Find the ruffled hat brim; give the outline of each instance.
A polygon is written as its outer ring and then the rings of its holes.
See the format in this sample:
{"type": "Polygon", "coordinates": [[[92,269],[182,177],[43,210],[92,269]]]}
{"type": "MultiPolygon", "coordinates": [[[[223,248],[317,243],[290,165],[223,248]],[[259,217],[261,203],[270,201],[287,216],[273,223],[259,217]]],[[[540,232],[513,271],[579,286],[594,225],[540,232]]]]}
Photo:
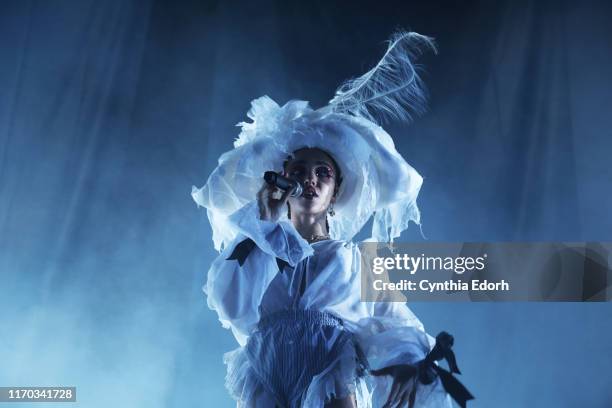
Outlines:
{"type": "Polygon", "coordinates": [[[375,215],[371,238],[377,241],[392,241],[408,226],[409,220],[420,224],[420,215],[415,201],[423,180],[416,170],[409,165],[397,151],[391,137],[379,126],[365,118],[334,112],[328,108],[312,110],[305,101],[291,101],[281,107],[268,97],[264,96],[253,101],[248,115],[254,122],[239,124],[243,129],[235,144],[235,148],[221,156],[218,165],[202,189],[193,188],[192,195],[197,204],[207,208],[213,231],[213,239],[218,250],[234,238],[235,232],[228,230],[227,216],[254,199],[263,182],[263,172],[270,170],[281,171],[284,160],[293,152],[304,147],[319,148],[332,156],[340,168],[343,180],[339,190],[335,206],[336,215],[329,218],[331,238],[349,241],[359,232],[370,217],[375,215]]]}

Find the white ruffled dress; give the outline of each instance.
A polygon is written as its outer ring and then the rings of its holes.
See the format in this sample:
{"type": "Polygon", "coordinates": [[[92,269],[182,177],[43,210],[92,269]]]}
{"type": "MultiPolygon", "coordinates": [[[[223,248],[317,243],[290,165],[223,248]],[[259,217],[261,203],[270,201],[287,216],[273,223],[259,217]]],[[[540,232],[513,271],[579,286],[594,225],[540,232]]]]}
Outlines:
{"type": "MultiPolygon", "coordinates": [[[[360,360],[356,348],[366,357],[370,369],[378,369],[397,364],[413,364],[423,359],[435,343],[435,339],[425,333],[423,325],[404,303],[390,302],[361,302],[360,254],[357,244],[335,240],[326,240],[310,244],[302,238],[291,223],[286,221],[272,222],[259,220],[256,202],[251,202],[233,214],[229,220],[240,233],[233,244],[229,245],[212,264],[204,290],[208,297],[208,306],[217,312],[222,325],[231,330],[240,346],[224,356],[227,369],[226,385],[231,395],[244,407],[272,407],[280,405],[321,408],[332,399],[354,394],[359,408],[382,407],[387,399],[392,383],[391,376],[372,376],[360,371],[360,360]],[[336,329],[301,321],[293,322],[290,331],[285,324],[287,313],[302,316],[314,314],[338,318],[342,323],[341,333],[336,329]],[[228,260],[237,244],[250,238],[255,244],[241,266],[237,260],[228,260]],[[261,373],[281,378],[282,386],[289,390],[282,400],[268,383],[272,380],[261,373]],[[272,320],[271,330],[262,331],[261,321],[272,320]],[[286,267],[279,269],[278,258],[286,263],[286,267]]],[[[453,407],[438,377],[432,384],[417,386],[415,407],[453,407]]]]}

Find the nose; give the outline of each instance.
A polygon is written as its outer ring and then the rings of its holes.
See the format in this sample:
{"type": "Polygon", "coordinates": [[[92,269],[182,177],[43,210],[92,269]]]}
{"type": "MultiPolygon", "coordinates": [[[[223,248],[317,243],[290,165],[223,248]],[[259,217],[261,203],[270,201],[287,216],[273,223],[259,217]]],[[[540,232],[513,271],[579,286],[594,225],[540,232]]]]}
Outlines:
{"type": "Polygon", "coordinates": [[[308,176],[304,181],[304,186],[315,186],[316,184],[312,176],[308,176]]]}
{"type": "Polygon", "coordinates": [[[307,172],[305,176],[305,178],[303,182],[304,186],[316,186],[316,180],[317,178],[316,173],[313,168],[313,170],[307,172]]]}

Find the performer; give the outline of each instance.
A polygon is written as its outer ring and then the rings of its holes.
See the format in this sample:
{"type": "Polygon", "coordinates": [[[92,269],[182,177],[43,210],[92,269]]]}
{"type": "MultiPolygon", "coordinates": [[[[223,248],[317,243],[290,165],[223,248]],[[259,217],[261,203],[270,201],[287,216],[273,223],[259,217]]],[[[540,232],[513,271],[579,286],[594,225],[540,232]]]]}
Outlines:
{"type": "Polygon", "coordinates": [[[422,83],[411,60],[426,48],[435,50],[431,39],[415,33],[400,32],[393,37],[382,60],[368,73],[341,86],[327,106],[313,111],[306,102],[294,100],[281,107],[267,96],[254,100],[248,115],[252,123],[241,123],[242,130],[231,151],[224,153],[203,189],[192,188],[194,201],[207,209],[216,249],[222,251],[210,268],[204,289],[210,308],[216,311],[223,326],[231,329],[240,347],[224,355],[227,368],[226,386],[240,407],[452,407],[449,391],[461,406],[472,397],[450,373],[437,365],[436,361],[446,357],[452,372],[458,372],[451,349],[453,338],[444,331],[434,340],[404,302],[360,302],[360,250],[351,240],[373,215],[372,240],[389,243],[413,222],[421,225],[416,199],[423,179],[398,153],[390,136],[374,121],[386,117],[404,119],[423,111],[425,99],[422,83]],[[261,179],[269,169],[293,181],[284,191],[261,179]],[[301,187],[301,194],[291,197],[296,183],[301,187]]]}

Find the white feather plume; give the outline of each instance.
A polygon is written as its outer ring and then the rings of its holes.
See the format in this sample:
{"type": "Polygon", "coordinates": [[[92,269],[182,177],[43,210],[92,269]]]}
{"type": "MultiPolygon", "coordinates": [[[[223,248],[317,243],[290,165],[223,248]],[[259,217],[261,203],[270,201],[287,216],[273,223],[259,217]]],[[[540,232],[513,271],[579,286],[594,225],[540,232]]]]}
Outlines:
{"type": "Polygon", "coordinates": [[[413,61],[422,54],[424,49],[429,49],[436,53],[436,47],[433,39],[413,32],[402,32],[395,33],[390,40],[386,53],[373,69],[361,76],[347,81],[338,88],[334,98],[328,103],[333,111],[364,117],[374,122],[387,119],[411,120],[413,114],[421,114],[425,112],[427,95],[422,81],[417,72],[418,66],[413,61]]]}

